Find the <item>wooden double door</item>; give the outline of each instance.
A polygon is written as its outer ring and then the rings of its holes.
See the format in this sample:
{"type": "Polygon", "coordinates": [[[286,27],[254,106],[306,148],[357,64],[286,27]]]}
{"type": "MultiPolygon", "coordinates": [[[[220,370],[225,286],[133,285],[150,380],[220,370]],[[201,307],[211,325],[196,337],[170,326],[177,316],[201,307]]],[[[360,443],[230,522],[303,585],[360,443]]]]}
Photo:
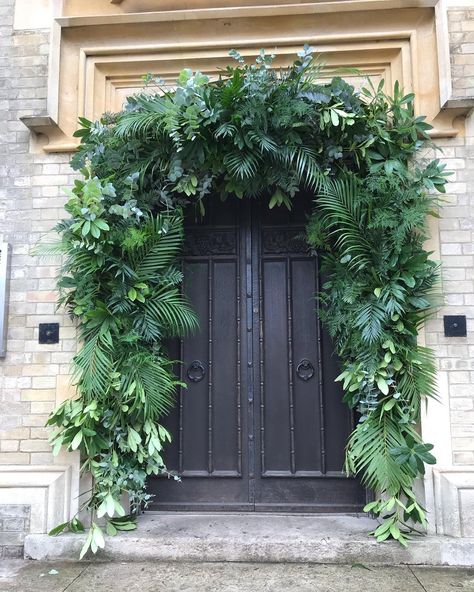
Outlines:
{"type": "Polygon", "coordinates": [[[182,482],[161,477],[150,480],[148,491],[156,495],[150,509],[195,510],[346,512],[359,511],[365,502],[365,492],[358,482],[343,474],[344,447],[353,424],[352,416],[343,403],[341,390],[333,381],[339,371],[329,338],[321,328],[315,297],[320,281],[317,259],[309,254],[303,235],[310,199],[296,198],[292,213],[283,208],[270,209],[254,200],[229,200],[223,203],[217,198],[207,203],[207,213],[203,220],[189,219],[186,224],[186,237],[183,256],[184,290],[199,317],[200,331],[170,346],[170,355],[181,361],[178,372],[188,387],[179,393],[174,411],[164,422],[175,438],[164,454],[168,469],[180,475],[182,482]]]}

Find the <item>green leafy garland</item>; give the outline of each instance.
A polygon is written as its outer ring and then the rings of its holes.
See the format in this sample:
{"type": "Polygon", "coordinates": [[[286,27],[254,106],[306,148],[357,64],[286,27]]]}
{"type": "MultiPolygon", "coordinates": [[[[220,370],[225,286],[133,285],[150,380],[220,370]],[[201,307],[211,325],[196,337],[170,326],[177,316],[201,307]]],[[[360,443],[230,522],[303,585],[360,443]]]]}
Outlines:
{"type": "MultiPolygon", "coordinates": [[[[75,182],[66,207],[70,217],[55,226],[61,241],[53,245],[43,245],[37,252],[65,255],[59,281],[60,301],[78,322],[82,346],[74,361],[78,398],[61,404],[47,423],[58,427],[51,440],[57,452],[61,446],[81,451],[83,471],[91,471],[94,485],[82,507],[94,516],[83,553],[105,546],[104,537],[95,517],[105,519],[108,534],[135,527],[133,516],[125,516],[120,496],[128,492],[134,510],[147,502],[146,476],[166,472],[161,455],[162,447],[171,437],[157,421],[170,409],[177,381],[162,343],[165,338],[183,335],[197,327],[196,317],[180,293],[181,274],[175,265],[182,239],[182,209],[212,207],[212,198],[257,198],[267,200],[269,207],[289,207],[302,189],[315,193],[315,211],[308,224],[308,244],[321,255],[328,280],[323,287],[321,312],[344,368],[341,375],[346,401],[361,417],[348,443],[346,468],[376,492],[377,500],[365,507],[383,519],[375,534],[379,541],[391,537],[404,544],[414,522],[425,523],[425,515],[412,490],[413,482],[434,459],[416,431],[422,397],[433,395],[434,367],[431,353],[417,344],[417,332],[431,311],[430,296],[438,271],[424,249],[426,216],[433,213],[437,200],[428,190],[444,191],[446,175],[437,159],[422,165],[412,158],[429,139],[424,118],[414,116],[413,94],[404,95],[396,83],[392,98],[385,95],[382,84],[358,92],[339,77],[321,83],[311,48],[306,46],[289,69],[278,73],[264,52],[249,66],[235,50],[230,55],[239,63],[226,69],[218,80],[184,69],[175,90],[166,90],[159,79],[147,76],[148,91],[128,99],[125,111],[91,122],[81,118],[81,146],[71,162],[84,178],[75,182]]],[[[76,516],[51,532],[85,530],[76,516]]]]}
{"type": "Polygon", "coordinates": [[[425,472],[424,463],[433,464],[435,459],[430,452],[432,444],[423,444],[416,430],[420,417],[420,406],[423,396],[434,396],[435,366],[432,351],[417,344],[417,334],[431,310],[430,302],[437,276],[437,266],[422,247],[427,236],[423,229],[426,216],[432,214],[433,197],[425,193],[419,185],[396,177],[376,174],[360,180],[353,176],[341,181],[327,182],[319,192],[316,211],[308,226],[308,241],[322,254],[323,268],[328,278],[320,298],[324,306],[321,314],[342,361],[343,371],[336,380],[343,382],[344,400],[360,414],[360,420],[349,440],[346,453],[346,469],[349,474],[362,474],[364,483],[380,496],[364,508],[385,519],[374,533],[380,542],[392,536],[406,546],[407,535],[413,528],[413,523],[425,524],[425,512],[418,502],[412,488],[413,481],[425,472]]]}

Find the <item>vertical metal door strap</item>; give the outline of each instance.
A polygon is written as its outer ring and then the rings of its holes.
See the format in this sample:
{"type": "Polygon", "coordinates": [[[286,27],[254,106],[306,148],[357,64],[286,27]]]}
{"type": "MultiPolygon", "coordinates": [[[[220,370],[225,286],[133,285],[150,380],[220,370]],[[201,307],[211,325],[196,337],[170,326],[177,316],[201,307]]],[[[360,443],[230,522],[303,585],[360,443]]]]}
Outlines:
{"type": "Polygon", "coordinates": [[[294,398],[293,369],[293,326],[292,293],[292,263],[291,258],[287,255],[285,262],[287,281],[286,289],[287,297],[287,316],[288,348],[288,365],[289,387],[289,404],[290,426],[290,459],[291,473],[295,475],[296,469],[295,446],[295,421],[294,398]]]}
{"type": "MultiPolygon", "coordinates": [[[[319,408],[320,434],[321,460],[321,470],[322,474],[326,474],[326,445],[325,422],[324,397],[323,382],[323,376],[322,357],[323,353],[322,348],[322,324],[319,315],[319,301],[317,301],[317,313],[318,317],[317,324],[317,342],[318,384],[319,408]]],[[[316,273],[315,274],[315,294],[319,294],[320,284],[320,277],[319,262],[317,258],[315,258],[316,273]]]]}
{"type": "Polygon", "coordinates": [[[242,425],[241,376],[241,346],[242,348],[241,339],[241,285],[240,262],[240,242],[237,241],[238,248],[236,268],[237,270],[236,284],[237,296],[236,300],[237,304],[237,308],[236,312],[237,318],[237,399],[237,453],[238,475],[242,477],[242,425]]]}
{"type": "Polygon", "coordinates": [[[254,354],[253,347],[253,330],[254,326],[253,317],[253,274],[252,265],[253,239],[251,209],[251,202],[246,209],[245,256],[246,282],[246,312],[247,334],[247,389],[248,433],[249,495],[249,503],[254,502],[255,488],[255,446],[254,437],[255,425],[254,410],[253,406],[254,402],[254,379],[253,358],[254,354]]]}
{"type": "Polygon", "coordinates": [[[211,475],[213,471],[213,381],[212,383],[213,375],[213,297],[214,261],[211,257],[208,264],[209,265],[208,282],[208,471],[211,475]]]}
{"type": "MultiPolygon", "coordinates": [[[[179,387],[179,421],[178,428],[179,432],[178,436],[179,440],[178,457],[178,470],[179,474],[182,474],[184,465],[183,452],[184,435],[183,430],[184,410],[183,391],[183,387],[179,387]]],[[[183,361],[184,359],[184,338],[181,338],[179,342],[180,352],[180,360],[183,361]]],[[[180,381],[184,383],[184,372],[183,363],[180,363],[179,366],[180,381]]],[[[181,272],[184,273],[184,261],[185,260],[181,259],[181,272]]]]}
{"type": "Polygon", "coordinates": [[[3,241],[0,245],[0,357],[6,357],[7,341],[7,330],[8,308],[9,292],[10,270],[10,245],[3,241]]]}
{"type": "Polygon", "coordinates": [[[264,321],[263,268],[264,261],[263,257],[259,257],[258,269],[259,271],[259,305],[260,311],[259,334],[259,359],[260,397],[260,451],[261,465],[260,469],[262,476],[265,472],[265,395],[264,366],[264,321]]]}

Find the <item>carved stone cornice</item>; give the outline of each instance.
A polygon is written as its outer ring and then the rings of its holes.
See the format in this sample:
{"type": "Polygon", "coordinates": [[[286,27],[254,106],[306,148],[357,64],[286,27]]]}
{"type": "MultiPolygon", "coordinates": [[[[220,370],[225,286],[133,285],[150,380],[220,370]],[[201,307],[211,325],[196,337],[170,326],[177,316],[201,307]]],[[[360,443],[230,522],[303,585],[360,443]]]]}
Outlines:
{"type": "MultiPolygon", "coordinates": [[[[21,119],[33,132],[47,137],[49,141],[42,147],[49,152],[74,150],[78,143],[73,137],[80,116],[96,120],[104,111],[119,111],[125,98],[141,89],[143,73],[157,73],[171,86],[182,67],[189,67],[217,77],[220,68],[231,62],[227,50],[235,48],[251,61],[263,46],[276,54],[275,66],[283,68],[293,60],[296,53],[305,43],[310,43],[323,56],[329,70],[336,68],[357,68],[375,81],[384,77],[389,90],[397,79],[404,89],[416,93],[416,110],[434,124],[433,137],[450,137],[459,133],[458,117],[467,111],[464,105],[452,105],[450,98],[450,78],[443,75],[446,60],[445,33],[440,32],[446,20],[438,6],[434,10],[435,0],[326,0],[322,1],[232,0],[129,0],[66,0],[62,11],[56,15],[53,29],[47,115],[21,119]]],[[[361,77],[350,73],[345,77],[358,86],[361,77]]]]}
{"type": "Polygon", "coordinates": [[[47,142],[43,147],[44,152],[71,152],[77,149],[78,142],[70,139],[61,129],[57,123],[49,115],[38,115],[36,116],[26,116],[20,117],[20,121],[32,132],[37,135],[45,137],[47,142]]]}

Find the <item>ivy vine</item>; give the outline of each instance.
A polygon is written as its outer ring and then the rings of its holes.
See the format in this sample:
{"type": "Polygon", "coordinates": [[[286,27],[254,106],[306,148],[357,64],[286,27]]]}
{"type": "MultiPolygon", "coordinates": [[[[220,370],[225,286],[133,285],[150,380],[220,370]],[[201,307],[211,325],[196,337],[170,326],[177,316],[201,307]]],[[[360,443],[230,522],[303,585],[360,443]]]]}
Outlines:
{"type": "MultiPolygon", "coordinates": [[[[424,249],[426,216],[436,214],[436,190],[443,192],[447,174],[438,160],[422,162],[415,155],[429,140],[426,118],[414,114],[414,97],[395,85],[392,96],[385,95],[383,81],[359,91],[339,77],[323,82],[311,48],[306,46],[291,67],[281,73],[272,67],[272,57],[261,52],[255,63],[249,64],[235,51],[230,52],[237,65],[224,69],[217,81],[201,73],[183,69],[172,91],[158,78],[146,76],[147,91],[129,98],[122,113],[105,115],[97,122],[80,119],[81,145],[71,163],[82,175],[70,191],[66,209],[68,216],[55,227],[60,241],[39,247],[37,253],[64,255],[59,281],[60,300],[78,324],[81,347],[73,361],[77,398],[65,402],[51,414],[48,424],[57,428],[51,437],[55,453],[62,447],[81,452],[82,470],[92,473],[93,485],[80,507],[93,516],[82,554],[105,546],[101,518],[109,535],[136,527],[134,515],[126,515],[120,498],[127,492],[134,513],[149,500],[145,485],[148,475],[166,473],[161,451],[171,436],[158,422],[171,407],[177,382],[163,341],[197,329],[197,318],[180,292],[182,277],[176,263],[183,237],[183,209],[191,207],[202,213],[216,199],[264,199],[270,207],[291,207],[301,190],[314,192],[314,210],[307,227],[308,245],[322,260],[327,280],[320,295],[322,319],[330,333],[342,365],[340,377],[348,406],[356,410],[360,419],[347,445],[346,470],[375,491],[376,500],[364,508],[382,519],[374,533],[378,540],[393,538],[404,544],[417,523],[425,524],[425,512],[413,492],[413,483],[435,459],[417,431],[423,397],[433,396],[435,367],[431,352],[417,343],[418,331],[432,311],[432,295],[438,268],[424,249]]],[[[51,532],[85,531],[77,515],[51,532]]]]}

